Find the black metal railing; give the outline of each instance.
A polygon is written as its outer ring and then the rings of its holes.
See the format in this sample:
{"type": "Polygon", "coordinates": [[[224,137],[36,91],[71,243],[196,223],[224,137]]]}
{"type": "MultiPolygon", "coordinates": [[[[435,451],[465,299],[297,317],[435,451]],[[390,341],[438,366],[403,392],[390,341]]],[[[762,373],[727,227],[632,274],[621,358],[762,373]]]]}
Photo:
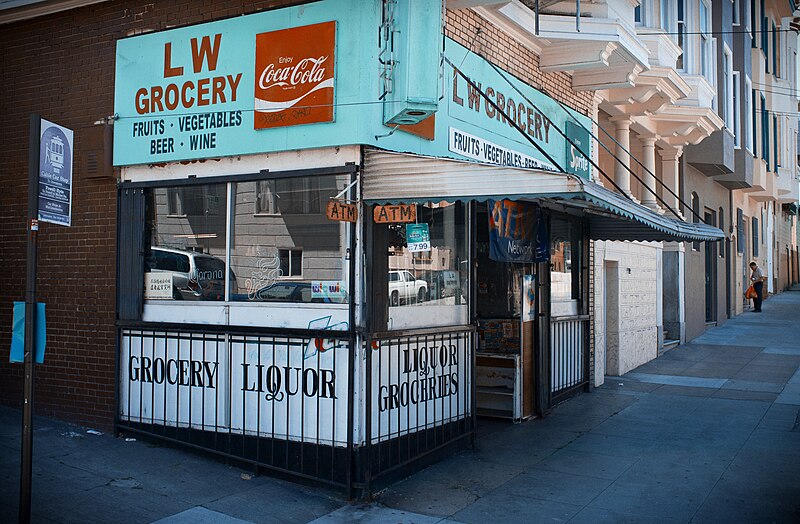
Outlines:
{"type": "Polygon", "coordinates": [[[368,496],[372,482],[418,460],[449,452],[450,446],[471,444],[474,433],[474,328],[466,327],[373,335],[354,345],[355,334],[347,331],[309,330],[234,329],[210,326],[137,323],[120,327],[118,428],[123,431],[136,432],[197,448],[303,479],[314,480],[368,496]]]}
{"type": "Polygon", "coordinates": [[[550,341],[551,345],[550,360],[550,379],[551,397],[554,403],[558,401],[557,397],[561,396],[587,384],[588,380],[587,371],[589,319],[588,315],[572,316],[555,318],[551,319],[551,330],[550,341]]]}
{"type": "Polygon", "coordinates": [[[467,327],[374,334],[367,341],[370,350],[366,352],[366,406],[365,420],[366,434],[366,483],[400,468],[443,449],[449,445],[472,437],[474,429],[474,329],[467,327]]]}
{"type": "Polygon", "coordinates": [[[352,459],[353,419],[348,406],[352,398],[352,359],[349,332],[284,330],[280,333],[244,333],[231,331],[124,329],[120,329],[120,385],[118,426],[122,429],[145,433],[297,476],[349,488],[353,482],[352,459]]]}

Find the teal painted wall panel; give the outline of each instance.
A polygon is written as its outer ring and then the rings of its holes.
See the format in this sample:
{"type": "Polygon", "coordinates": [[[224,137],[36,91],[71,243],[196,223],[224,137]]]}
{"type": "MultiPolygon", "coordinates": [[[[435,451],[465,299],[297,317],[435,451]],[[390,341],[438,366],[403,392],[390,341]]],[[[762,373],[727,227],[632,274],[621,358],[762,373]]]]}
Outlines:
{"type": "Polygon", "coordinates": [[[370,142],[382,148],[425,155],[466,160],[487,161],[483,150],[477,154],[467,154],[456,147],[451,147],[451,129],[468,138],[476,138],[478,145],[493,149],[499,148],[519,155],[510,157],[512,164],[521,167],[547,167],[552,164],[529,142],[528,137],[535,142],[555,160],[558,168],[566,168],[567,144],[563,136],[556,131],[555,126],[565,130],[567,121],[577,120],[587,127],[591,126],[590,119],[573,110],[566,111],[554,100],[505,71],[498,72],[490,63],[450,39],[446,39],[445,56],[497,103],[499,92],[506,107],[509,99],[513,100],[514,110],[507,112],[525,132],[525,135],[497,116],[497,112],[491,108],[487,114],[487,102],[479,96],[473,98],[474,105],[470,106],[470,90],[465,80],[458,74],[454,85],[454,68],[444,63],[444,93],[436,118],[436,141],[428,141],[400,131],[389,137],[370,142]],[[549,125],[540,114],[546,115],[553,123],[549,125]],[[531,131],[529,123],[529,112],[533,127],[531,131]],[[524,112],[520,110],[522,104],[524,112]]]}

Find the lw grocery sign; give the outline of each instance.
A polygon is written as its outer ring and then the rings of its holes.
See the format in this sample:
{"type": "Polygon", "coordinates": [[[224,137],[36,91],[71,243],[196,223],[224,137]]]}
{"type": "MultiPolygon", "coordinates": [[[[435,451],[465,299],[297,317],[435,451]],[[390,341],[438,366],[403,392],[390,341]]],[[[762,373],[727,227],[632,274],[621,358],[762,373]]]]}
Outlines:
{"type": "Polygon", "coordinates": [[[223,137],[231,135],[225,131],[241,127],[243,111],[237,109],[241,95],[243,72],[225,67],[225,52],[231,45],[222,33],[209,33],[181,40],[168,40],[162,43],[160,74],[153,78],[143,78],[137,86],[123,94],[117,91],[116,107],[133,105],[136,116],[129,124],[130,130],[125,138],[129,146],[150,157],[154,161],[184,152],[217,150],[222,144],[223,137]],[[121,100],[128,96],[133,98],[121,100]]]}
{"type": "MultiPolygon", "coordinates": [[[[329,124],[334,122],[334,69],[338,53],[356,63],[361,59],[362,39],[354,28],[361,19],[336,21],[336,13],[347,9],[356,0],[339,0],[263,13],[122,39],[117,44],[115,96],[114,161],[116,165],[150,164],[192,159],[241,155],[358,142],[348,137],[356,126],[345,126],[337,130],[309,128],[292,130],[301,124],[329,124]],[[337,32],[346,30],[350,36],[339,48],[337,32]]],[[[360,86],[354,74],[342,82],[346,93],[360,86]]],[[[362,109],[351,109],[353,115],[362,109]]]]}
{"type": "Polygon", "coordinates": [[[254,128],[261,129],[319,122],[329,122],[333,120],[334,82],[334,57],[336,22],[328,22],[306,26],[263,33],[256,35],[256,71],[254,128]]]}

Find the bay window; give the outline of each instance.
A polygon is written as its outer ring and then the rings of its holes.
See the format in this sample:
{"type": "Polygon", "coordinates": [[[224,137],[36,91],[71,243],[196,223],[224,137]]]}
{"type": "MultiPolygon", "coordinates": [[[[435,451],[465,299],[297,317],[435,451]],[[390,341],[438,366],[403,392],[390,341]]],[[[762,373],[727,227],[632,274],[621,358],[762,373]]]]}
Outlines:
{"type": "Polygon", "coordinates": [[[660,26],[665,32],[670,33],[674,30],[674,26],[671,14],[671,4],[670,0],[660,0],[660,26]]]}
{"type": "Polygon", "coordinates": [[[744,94],[743,98],[744,104],[744,122],[743,131],[745,148],[752,153],[754,150],[753,144],[755,135],[753,128],[752,101],[751,93],[752,91],[752,83],[750,77],[746,75],[745,80],[744,94]]]}
{"type": "Polygon", "coordinates": [[[726,44],[723,44],[723,76],[720,88],[721,98],[719,106],[719,110],[727,128],[735,133],[733,118],[735,96],[733,92],[734,86],[732,66],[733,64],[733,59],[731,51],[726,44]]]}
{"type": "Polygon", "coordinates": [[[732,131],[734,135],[734,144],[737,149],[741,147],[742,143],[741,136],[741,97],[740,74],[738,71],[734,71],[732,75],[732,99],[729,108],[732,114],[732,131]]]}
{"type": "Polygon", "coordinates": [[[680,70],[686,70],[688,65],[688,44],[686,36],[687,36],[687,9],[686,0],[677,0],[677,45],[681,48],[682,52],[676,62],[676,68],[680,70]]]}

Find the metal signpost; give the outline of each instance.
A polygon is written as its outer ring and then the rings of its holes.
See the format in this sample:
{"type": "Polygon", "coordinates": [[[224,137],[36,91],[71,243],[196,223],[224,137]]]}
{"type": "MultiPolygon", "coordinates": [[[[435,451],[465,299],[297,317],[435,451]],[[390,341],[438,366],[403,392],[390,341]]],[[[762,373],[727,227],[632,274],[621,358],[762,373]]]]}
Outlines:
{"type": "Polygon", "coordinates": [[[72,131],[42,119],[38,114],[32,114],[30,120],[29,161],[29,185],[27,223],[27,267],[26,276],[23,409],[19,514],[19,523],[29,523],[31,519],[31,492],[33,431],[32,424],[33,408],[34,362],[36,347],[36,290],[38,231],[40,221],[69,226],[71,221],[73,138],[72,131]]]}

